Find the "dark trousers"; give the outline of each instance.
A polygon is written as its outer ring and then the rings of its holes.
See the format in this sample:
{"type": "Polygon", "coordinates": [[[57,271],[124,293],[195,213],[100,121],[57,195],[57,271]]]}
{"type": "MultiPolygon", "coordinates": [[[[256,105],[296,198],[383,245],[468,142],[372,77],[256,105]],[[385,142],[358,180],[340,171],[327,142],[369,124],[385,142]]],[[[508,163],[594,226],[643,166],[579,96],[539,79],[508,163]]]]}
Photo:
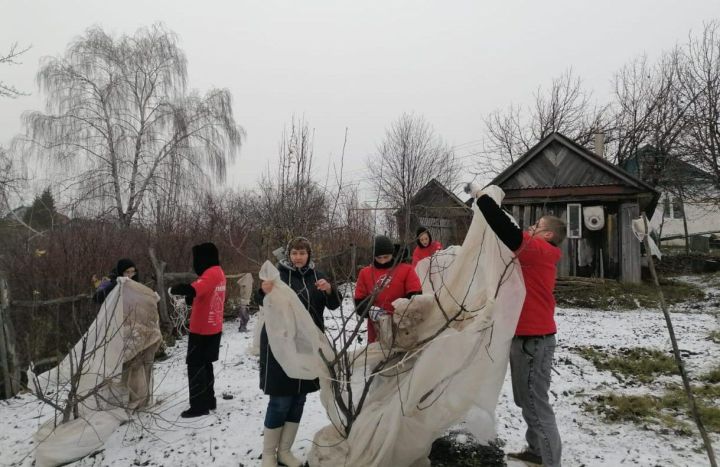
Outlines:
{"type": "Polygon", "coordinates": [[[187,364],[189,394],[190,408],[199,410],[210,410],[215,408],[216,402],[214,388],[214,372],[212,362],[208,362],[203,365],[187,364]]]}
{"type": "Polygon", "coordinates": [[[221,337],[221,333],[210,335],[202,335],[190,333],[188,337],[188,351],[186,359],[187,368],[190,405],[192,409],[201,410],[211,410],[215,408],[216,402],[214,388],[214,380],[213,361],[217,361],[219,350],[221,337]]]}
{"type": "Polygon", "coordinates": [[[270,396],[264,424],[266,428],[272,429],[282,427],[286,422],[299,423],[301,419],[306,399],[306,393],[289,396],[270,396]]]}

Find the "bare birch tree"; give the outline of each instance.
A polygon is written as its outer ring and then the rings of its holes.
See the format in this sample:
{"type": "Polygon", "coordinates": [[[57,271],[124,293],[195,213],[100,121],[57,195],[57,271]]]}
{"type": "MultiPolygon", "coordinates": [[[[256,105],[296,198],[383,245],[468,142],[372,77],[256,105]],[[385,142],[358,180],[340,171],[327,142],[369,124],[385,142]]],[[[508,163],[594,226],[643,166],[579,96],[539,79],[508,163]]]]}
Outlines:
{"type": "Polygon", "coordinates": [[[114,38],[98,27],[92,28],[69,46],[63,57],[45,59],[37,75],[39,86],[46,94],[46,112],[29,112],[24,115],[28,139],[17,139],[18,145],[28,142],[36,154],[72,171],[67,182],[78,191],[78,198],[86,202],[111,207],[119,224],[126,226],[138,215],[152,190],[183,186],[180,182],[199,183],[198,178],[207,175],[219,180],[224,179],[227,162],[236,156],[244,132],[233,119],[231,94],[225,89],[212,89],[202,96],[187,87],[187,61],[175,35],[160,25],[137,30],[134,35],[114,38]],[[182,178],[189,173],[195,174],[192,179],[182,178]]]}

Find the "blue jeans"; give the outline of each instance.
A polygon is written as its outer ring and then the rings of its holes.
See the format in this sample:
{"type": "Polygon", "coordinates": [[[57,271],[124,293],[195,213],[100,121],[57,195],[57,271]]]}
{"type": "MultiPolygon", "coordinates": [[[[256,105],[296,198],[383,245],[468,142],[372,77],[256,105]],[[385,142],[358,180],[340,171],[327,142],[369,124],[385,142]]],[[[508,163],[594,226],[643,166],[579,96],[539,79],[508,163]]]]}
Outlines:
{"type": "Polygon", "coordinates": [[[264,424],[266,428],[272,429],[282,427],[286,422],[299,423],[303,413],[304,406],[306,399],[306,394],[300,394],[292,396],[270,396],[264,424]]]}
{"type": "Polygon", "coordinates": [[[554,413],[548,397],[551,380],[551,371],[556,342],[555,335],[546,337],[526,338],[513,337],[511,347],[510,360],[512,384],[515,403],[521,408],[523,417],[528,426],[526,433],[526,438],[530,452],[542,457],[543,465],[549,467],[559,467],[561,463],[561,441],[554,413]]]}

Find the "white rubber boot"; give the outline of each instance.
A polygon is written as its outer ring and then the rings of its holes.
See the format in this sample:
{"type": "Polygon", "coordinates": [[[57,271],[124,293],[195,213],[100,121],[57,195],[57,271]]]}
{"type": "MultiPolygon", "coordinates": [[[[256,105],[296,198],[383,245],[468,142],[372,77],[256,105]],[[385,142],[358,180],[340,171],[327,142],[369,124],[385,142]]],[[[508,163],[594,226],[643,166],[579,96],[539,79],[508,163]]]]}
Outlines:
{"type": "Polygon", "coordinates": [[[265,427],[263,440],[262,467],[278,467],[278,458],[277,453],[283,428],[282,427],[271,429],[265,427]]]}
{"type": "Polygon", "coordinates": [[[291,453],[291,448],[295,440],[299,425],[298,423],[286,422],[282,429],[280,441],[277,456],[278,463],[290,467],[302,467],[304,464],[291,453]]]}

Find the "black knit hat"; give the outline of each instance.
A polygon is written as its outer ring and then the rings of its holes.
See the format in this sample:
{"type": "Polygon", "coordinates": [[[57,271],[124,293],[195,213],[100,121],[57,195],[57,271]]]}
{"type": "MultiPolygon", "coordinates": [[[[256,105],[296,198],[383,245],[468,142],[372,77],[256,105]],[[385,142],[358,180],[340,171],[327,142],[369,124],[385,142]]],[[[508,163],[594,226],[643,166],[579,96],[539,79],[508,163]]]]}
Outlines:
{"type": "Polygon", "coordinates": [[[374,252],[373,254],[375,257],[389,254],[391,255],[395,253],[395,249],[393,243],[388,237],[380,235],[375,237],[374,248],[374,252]]]}
{"type": "Polygon", "coordinates": [[[117,275],[118,276],[122,276],[124,272],[128,269],[132,267],[137,269],[133,261],[129,259],[125,258],[118,260],[115,271],[117,275]]]}
{"type": "Polygon", "coordinates": [[[217,266],[220,264],[219,259],[219,253],[217,248],[212,242],[208,242],[192,246],[193,262],[193,269],[198,276],[202,274],[204,271],[213,266],[217,266]]]}

